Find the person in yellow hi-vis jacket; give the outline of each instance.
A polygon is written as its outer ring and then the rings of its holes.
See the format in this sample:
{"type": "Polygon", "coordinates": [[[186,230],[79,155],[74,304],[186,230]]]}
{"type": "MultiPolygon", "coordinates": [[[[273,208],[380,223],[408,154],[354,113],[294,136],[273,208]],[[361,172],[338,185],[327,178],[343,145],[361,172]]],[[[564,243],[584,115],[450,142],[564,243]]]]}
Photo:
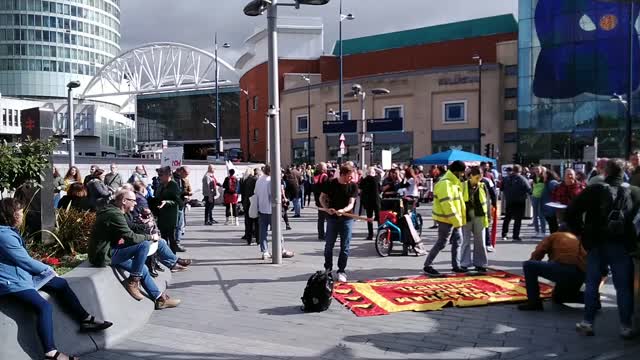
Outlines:
{"type": "Polygon", "coordinates": [[[432,214],[434,220],[438,226],[438,239],[431,249],[427,258],[425,261],[423,271],[429,275],[439,275],[439,272],[431,266],[435,258],[438,254],[445,246],[447,241],[451,240],[451,254],[452,270],[455,272],[466,272],[460,266],[458,255],[462,236],[461,228],[466,224],[466,207],[463,199],[462,186],[460,179],[465,173],[466,165],[461,161],[454,161],[450,166],[448,171],[441,178],[436,184],[434,188],[434,200],[432,214]]]}
{"type": "Polygon", "coordinates": [[[489,225],[489,211],[487,189],[482,181],[482,174],[479,167],[475,166],[470,169],[469,179],[462,183],[463,200],[466,206],[466,216],[467,222],[463,227],[463,238],[460,252],[461,256],[460,266],[464,270],[468,269],[473,263],[477,272],[486,272],[488,263],[487,256],[487,250],[485,240],[485,230],[489,225]],[[471,252],[471,237],[473,233],[473,260],[471,252]]]}

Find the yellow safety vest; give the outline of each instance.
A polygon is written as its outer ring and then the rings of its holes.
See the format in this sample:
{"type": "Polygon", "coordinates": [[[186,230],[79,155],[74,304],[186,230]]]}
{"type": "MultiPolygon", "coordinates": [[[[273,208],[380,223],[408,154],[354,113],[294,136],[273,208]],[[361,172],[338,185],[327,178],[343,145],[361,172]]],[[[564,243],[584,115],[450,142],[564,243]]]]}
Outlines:
{"type": "Polygon", "coordinates": [[[461,182],[452,172],[447,171],[443,177],[437,182],[434,188],[434,201],[432,215],[434,220],[440,222],[450,224],[454,227],[458,228],[466,224],[466,208],[462,193],[461,182]]]}
{"type": "MultiPolygon", "coordinates": [[[[478,184],[478,191],[480,200],[484,214],[483,221],[483,225],[485,228],[489,226],[488,212],[487,199],[484,183],[481,180],[478,184]]],[[[462,182],[463,194],[463,199],[465,203],[469,201],[469,181],[462,182]]]]}

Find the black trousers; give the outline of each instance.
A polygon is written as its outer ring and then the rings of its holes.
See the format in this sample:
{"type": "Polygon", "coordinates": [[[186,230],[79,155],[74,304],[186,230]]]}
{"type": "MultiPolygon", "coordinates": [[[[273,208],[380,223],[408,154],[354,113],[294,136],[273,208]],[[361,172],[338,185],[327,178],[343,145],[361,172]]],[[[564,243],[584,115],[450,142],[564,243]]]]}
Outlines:
{"type": "Polygon", "coordinates": [[[506,237],[508,233],[510,221],[512,220],[514,221],[513,236],[514,239],[518,239],[520,234],[521,222],[525,212],[525,202],[508,202],[506,205],[506,212],[502,230],[502,237],[506,237]]]}
{"type": "Polygon", "coordinates": [[[205,206],[204,217],[205,217],[204,221],[207,222],[212,222],[213,220],[212,212],[215,204],[214,201],[209,199],[209,197],[205,197],[205,206]]]}
{"type": "Polygon", "coordinates": [[[245,226],[245,236],[248,242],[251,242],[251,237],[255,237],[257,244],[259,241],[259,218],[254,219],[249,216],[248,211],[249,206],[248,205],[244,214],[245,226]]]}
{"type": "Polygon", "coordinates": [[[238,211],[237,204],[225,204],[225,215],[227,218],[231,216],[238,217],[238,211]]]}
{"type": "Polygon", "coordinates": [[[173,229],[170,231],[166,229],[164,230],[160,229],[161,235],[161,237],[166,240],[169,245],[170,249],[175,255],[177,252],[178,245],[176,237],[176,231],[177,230],[173,229]]]}
{"type": "MultiPolygon", "coordinates": [[[[368,206],[366,209],[365,207],[366,213],[366,217],[369,218],[374,218],[375,221],[379,223],[379,208],[373,207],[369,208],[368,206]]],[[[368,234],[368,238],[373,238],[374,234],[373,222],[367,222],[368,234]]]]}
{"type": "Polygon", "coordinates": [[[553,216],[545,216],[545,221],[546,219],[549,229],[550,233],[552,234],[558,231],[559,227],[558,221],[556,216],[555,215],[553,216]]]}

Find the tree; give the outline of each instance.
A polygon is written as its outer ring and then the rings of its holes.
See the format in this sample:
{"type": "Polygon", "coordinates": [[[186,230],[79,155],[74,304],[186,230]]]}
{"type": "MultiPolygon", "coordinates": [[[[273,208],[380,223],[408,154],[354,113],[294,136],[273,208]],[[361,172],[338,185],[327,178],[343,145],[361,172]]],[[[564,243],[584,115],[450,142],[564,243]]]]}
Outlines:
{"type": "Polygon", "coordinates": [[[45,169],[50,165],[49,160],[53,151],[58,145],[57,141],[53,139],[40,140],[27,138],[27,140],[13,144],[9,144],[4,140],[0,145],[0,192],[7,191],[13,191],[21,185],[28,181],[35,181],[39,183],[42,181],[45,169]]]}

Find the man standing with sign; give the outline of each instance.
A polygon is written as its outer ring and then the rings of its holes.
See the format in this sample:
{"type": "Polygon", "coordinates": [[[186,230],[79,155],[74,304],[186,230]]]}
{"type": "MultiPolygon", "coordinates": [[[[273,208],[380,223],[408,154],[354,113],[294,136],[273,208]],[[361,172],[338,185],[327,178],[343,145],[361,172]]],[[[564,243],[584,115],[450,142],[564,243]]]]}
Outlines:
{"type": "Polygon", "coordinates": [[[438,226],[438,238],[425,261],[423,271],[429,275],[441,275],[431,265],[440,251],[444,248],[447,242],[451,240],[451,254],[452,270],[455,272],[466,272],[460,266],[458,256],[462,236],[461,229],[466,223],[466,207],[463,199],[462,184],[460,180],[466,170],[466,165],[461,161],[455,161],[450,165],[449,169],[436,184],[434,188],[434,201],[432,213],[433,218],[438,226]]]}
{"type": "Polygon", "coordinates": [[[327,272],[331,271],[333,266],[333,251],[338,234],[340,235],[340,252],[338,260],[338,270],[337,274],[339,282],[347,282],[347,277],[345,271],[349,254],[349,249],[352,233],[353,219],[343,215],[351,213],[354,207],[358,191],[356,184],[351,181],[353,176],[353,167],[348,164],[343,164],[339,170],[339,177],[325,182],[322,191],[320,198],[320,203],[327,213],[327,224],[325,248],[324,250],[325,262],[324,267],[327,272]]]}

